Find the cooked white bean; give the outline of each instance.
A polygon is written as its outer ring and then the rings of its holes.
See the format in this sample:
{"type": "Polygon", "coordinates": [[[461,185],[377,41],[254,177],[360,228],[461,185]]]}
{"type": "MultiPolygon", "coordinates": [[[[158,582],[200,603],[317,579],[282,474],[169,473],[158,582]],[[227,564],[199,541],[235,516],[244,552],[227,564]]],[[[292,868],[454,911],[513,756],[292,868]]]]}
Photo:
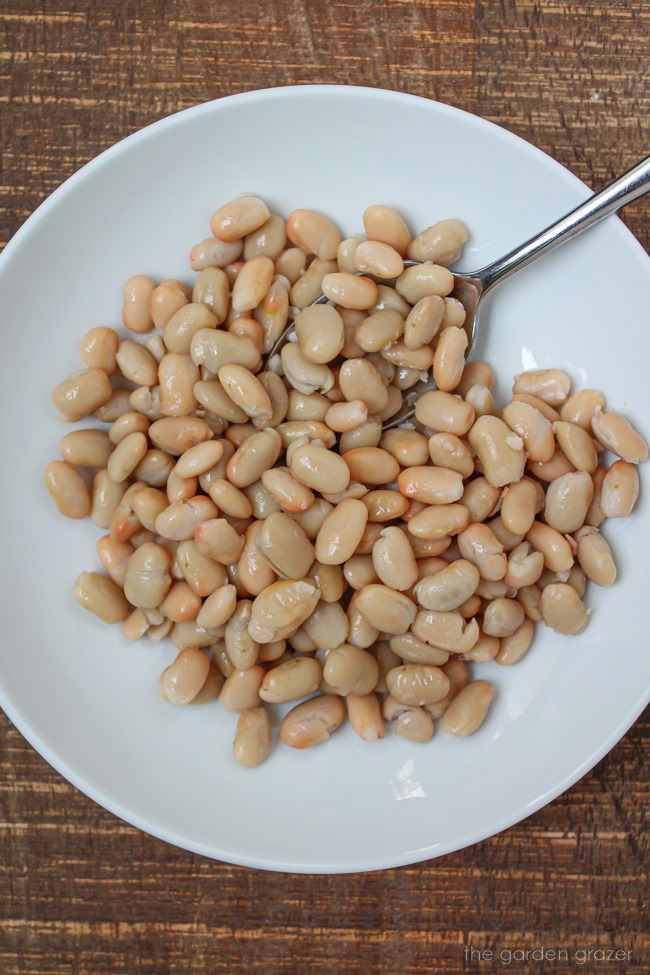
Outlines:
{"type": "Polygon", "coordinates": [[[562,635],[572,635],[582,633],[588,624],[588,611],[573,587],[564,583],[551,583],[543,589],[541,599],[542,614],[544,623],[562,635]]]}
{"type": "Polygon", "coordinates": [[[127,601],[120,587],[112,580],[96,572],[82,572],[76,579],[73,589],[73,595],[76,601],[83,607],[96,615],[105,622],[110,623],[120,622],[127,616],[129,609],[127,601]]]}
{"type": "Polygon", "coordinates": [[[464,687],[450,704],[443,718],[441,727],[444,732],[452,734],[458,737],[467,737],[478,729],[484,720],[494,696],[494,688],[489,682],[481,680],[471,682],[464,687]]]}

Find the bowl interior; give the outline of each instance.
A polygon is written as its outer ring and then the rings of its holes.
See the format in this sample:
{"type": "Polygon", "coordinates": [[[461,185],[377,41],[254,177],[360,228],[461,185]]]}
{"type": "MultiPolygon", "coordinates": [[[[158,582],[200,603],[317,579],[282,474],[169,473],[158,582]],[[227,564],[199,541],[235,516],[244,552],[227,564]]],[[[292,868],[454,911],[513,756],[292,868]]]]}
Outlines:
{"type": "MultiPolygon", "coordinates": [[[[416,231],[443,217],[460,217],[472,234],[462,256],[462,269],[474,269],[501,255],[588,196],[584,185],[546,155],[494,125],[434,102],[383,91],[332,86],[277,89],[226,98],[173,116],[118,144],[63,185],[21,229],[0,260],[0,287],[4,316],[0,383],[5,449],[1,530],[10,566],[0,590],[4,635],[0,658],[0,704],[42,755],[83,791],[128,821],[179,846],[230,861],[275,869],[315,872],[372,869],[433,857],[476,841],[524,817],[568,787],[616,742],[647,701],[648,668],[642,598],[649,515],[644,497],[632,518],[607,524],[606,533],[619,563],[619,582],[610,590],[588,590],[593,620],[584,635],[565,639],[538,626],[531,653],[515,668],[475,664],[473,672],[496,683],[496,701],[481,731],[465,742],[439,734],[425,747],[390,736],[378,744],[364,743],[344,727],[327,744],[303,753],[278,747],[264,766],[252,771],[239,768],[230,754],[235,720],[215,705],[175,710],[157,696],[156,679],[176,653],[170,642],[133,644],[77,607],[70,590],[78,571],[97,568],[95,525],[58,518],[43,485],[43,467],[58,454],[58,439],[71,428],[56,421],[49,393],[58,380],[79,367],[75,349],[82,334],[92,326],[119,324],[123,283],[133,272],[193,282],[187,259],[190,246],[209,234],[209,217],[219,204],[246,191],[261,195],[276,213],[307,206],[331,216],[345,233],[358,232],[364,207],[379,201],[396,207],[416,231]]],[[[648,435],[647,330],[636,328],[640,308],[650,305],[650,262],[632,237],[615,217],[501,285],[488,299],[476,355],[493,364],[500,398],[507,396],[513,374],[527,367],[565,367],[577,385],[603,389],[611,407],[628,413],[648,435]]]]}

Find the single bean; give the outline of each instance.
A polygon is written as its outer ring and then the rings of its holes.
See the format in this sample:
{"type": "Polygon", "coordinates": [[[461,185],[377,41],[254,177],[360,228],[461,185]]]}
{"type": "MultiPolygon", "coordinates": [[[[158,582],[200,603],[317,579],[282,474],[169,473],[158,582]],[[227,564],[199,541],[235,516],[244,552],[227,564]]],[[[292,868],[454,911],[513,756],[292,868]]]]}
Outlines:
{"type": "Polygon", "coordinates": [[[531,551],[530,542],[522,542],[510,551],[508,558],[507,569],[504,580],[506,585],[517,589],[530,586],[537,582],[544,568],[544,558],[541,552],[531,551]]]}
{"type": "Polygon", "coordinates": [[[445,536],[459,533],[467,529],[469,522],[469,510],[462,504],[432,505],[427,507],[408,520],[408,531],[417,538],[435,541],[441,539],[445,536]]]}
{"type": "Polygon", "coordinates": [[[201,599],[195,594],[184,580],[173,581],[165,598],[160,605],[159,609],[163,616],[175,622],[187,621],[196,618],[201,606],[201,599]]]}
{"type": "Polygon", "coordinates": [[[463,559],[454,561],[445,568],[433,574],[425,576],[415,587],[415,595],[419,604],[427,609],[442,611],[450,611],[458,608],[475,593],[480,577],[478,569],[469,561],[463,559]]]}
{"type": "Polygon", "coordinates": [[[567,400],[571,383],[570,379],[565,373],[558,369],[542,369],[526,371],[515,376],[513,387],[513,394],[523,393],[535,396],[554,407],[562,404],[567,400]]]}
{"type": "Polygon", "coordinates": [[[552,572],[562,572],[569,571],[574,561],[572,547],[563,535],[550,526],[535,521],[525,536],[534,549],[543,553],[545,566],[552,572]]]}
{"type": "Polygon", "coordinates": [[[379,579],[385,585],[395,590],[404,591],[414,585],[418,577],[418,567],[406,532],[395,526],[382,529],[379,539],[375,543],[372,553],[372,563],[379,579]]]}
{"type": "Polygon", "coordinates": [[[379,278],[390,279],[398,277],[404,269],[404,264],[401,255],[390,245],[380,241],[372,240],[367,240],[359,243],[355,250],[355,262],[356,270],[367,273],[379,278]]]}
{"type": "Polygon", "coordinates": [[[442,666],[449,658],[448,651],[430,645],[414,636],[410,631],[404,634],[391,636],[389,642],[390,649],[400,660],[411,663],[442,666]]]}
{"type": "Polygon", "coordinates": [[[578,543],[577,558],[587,577],[597,585],[602,586],[609,586],[616,580],[617,570],[610,547],[605,539],[596,528],[585,526],[576,533],[575,538],[578,543]]]}
{"type": "Polygon", "coordinates": [[[210,228],[215,237],[224,242],[231,242],[240,240],[259,228],[269,219],[270,213],[265,203],[259,198],[252,196],[242,196],[220,207],[213,215],[210,222],[210,228]]]}
{"type": "Polygon", "coordinates": [[[449,680],[441,669],[433,665],[411,664],[406,664],[395,668],[388,673],[386,679],[389,692],[400,704],[415,707],[434,703],[445,697],[449,690],[450,684],[449,680]]]}
{"type": "Polygon", "coordinates": [[[588,624],[588,611],[573,587],[564,583],[551,583],[543,589],[541,599],[542,614],[544,623],[563,635],[572,635],[582,633],[588,624]]]}
{"type": "Polygon", "coordinates": [[[223,365],[237,364],[254,371],[258,369],[260,361],[260,355],[258,347],[252,339],[243,335],[237,335],[222,329],[208,328],[201,328],[191,337],[190,354],[193,362],[199,366],[205,366],[215,376],[223,365]]]}
{"type": "Polygon", "coordinates": [[[597,453],[590,434],[580,426],[576,424],[561,421],[553,424],[553,430],[557,439],[559,446],[569,461],[576,470],[593,473],[598,465],[597,453]]]}
{"type": "Polygon", "coordinates": [[[198,596],[207,597],[225,585],[226,581],[226,573],[223,566],[201,553],[195,541],[192,539],[181,542],[177,551],[178,564],[184,579],[198,596]]]}
{"type": "Polygon", "coordinates": [[[241,444],[229,460],[226,468],[228,480],[236,487],[241,489],[257,482],[265,471],[273,467],[280,454],[282,446],[280,437],[275,429],[270,428],[254,433],[241,444]]]}
{"type": "Polygon", "coordinates": [[[503,411],[503,419],[508,426],[522,438],[529,460],[545,462],[552,458],[555,448],[555,437],[549,420],[538,410],[526,403],[512,400],[503,411]]]}
{"type": "Polygon", "coordinates": [[[365,358],[353,358],[347,360],[341,367],[339,373],[339,382],[342,393],[347,401],[362,400],[366,405],[370,414],[378,413],[385,409],[388,403],[388,392],[376,367],[365,358]]]}
{"type": "Polygon", "coordinates": [[[546,493],[544,516],[548,525],[564,534],[576,531],[583,525],[594,494],[593,482],[591,476],[582,470],[577,472],[565,474],[551,482],[546,493]]]}
{"type": "Polygon", "coordinates": [[[468,432],[474,423],[475,417],[475,412],[472,406],[464,402],[460,397],[441,390],[434,390],[421,394],[416,403],[415,414],[418,421],[434,431],[451,433],[462,436],[468,432]]]}
{"type": "Polygon", "coordinates": [[[171,563],[170,555],[163,546],[152,542],[146,542],[135,550],[129,559],[126,572],[124,590],[127,599],[133,606],[145,609],[155,609],[161,604],[168,592],[172,582],[170,569],[171,563]]]}
{"type": "Polygon", "coordinates": [[[482,628],[485,634],[501,638],[510,636],[520,627],[524,620],[524,610],[520,603],[514,599],[499,597],[489,602],[484,610],[482,628]]]}
{"type": "Polygon", "coordinates": [[[399,294],[403,296],[411,305],[415,305],[422,298],[433,295],[444,297],[450,294],[454,285],[453,275],[447,268],[434,264],[423,264],[423,265],[407,267],[397,279],[395,287],[399,294]]]}
{"type": "Polygon", "coordinates": [[[91,496],[85,481],[79,472],[69,463],[65,461],[53,461],[48,464],[45,470],[45,484],[60,513],[69,518],[80,519],[85,518],[91,511],[91,496]]]}
{"type": "Polygon", "coordinates": [[[591,423],[593,415],[596,409],[605,410],[605,400],[600,392],[589,389],[584,389],[570,397],[563,405],[559,415],[561,420],[579,425],[587,431],[591,433],[591,423]]]}
{"type": "Polygon", "coordinates": [[[356,604],[359,611],[371,625],[381,632],[392,634],[403,634],[409,629],[415,618],[417,609],[413,601],[401,592],[384,585],[373,584],[365,587],[355,594],[356,604]]]}
{"type": "Polygon", "coordinates": [[[409,259],[416,261],[432,261],[437,264],[447,267],[458,259],[463,245],[468,239],[467,230],[461,222],[455,219],[448,219],[440,221],[429,227],[410,242],[407,252],[409,259]]]}
{"type": "Polygon", "coordinates": [[[462,653],[471,650],[479,637],[479,629],[476,620],[465,621],[457,611],[444,612],[432,610],[418,612],[412,627],[412,633],[418,639],[452,653],[462,653]]]}
{"type": "Polygon", "coordinates": [[[399,463],[391,454],[379,447],[359,447],[344,452],[342,458],[348,466],[351,478],[365,484],[385,484],[394,481],[399,472],[399,463]]]}
{"type": "Polygon", "coordinates": [[[121,621],[128,615],[129,607],[123,592],[117,584],[107,577],[95,572],[82,572],[75,581],[73,589],[73,596],[78,603],[107,623],[115,623],[121,621]]]}
{"type": "Polygon", "coordinates": [[[363,695],[351,694],[346,697],[347,712],[352,728],[361,739],[367,741],[376,741],[384,738],[385,728],[380,705],[375,693],[363,695]]]}
{"type": "Polygon", "coordinates": [[[379,668],[376,659],[364,649],[350,644],[344,644],[328,653],[323,670],[323,676],[328,685],[334,692],[346,697],[348,694],[363,695],[371,693],[376,686],[379,674],[379,668]]]}
{"type": "Polygon", "coordinates": [[[264,669],[257,664],[244,670],[234,669],[225,681],[219,697],[219,703],[227,712],[242,712],[256,708],[260,705],[261,701],[259,692],[265,675],[264,669]]]}
{"type": "Polygon", "coordinates": [[[363,223],[368,238],[373,241],[380,241],[389,245],[395,249],[400,256],[405,257],[411,238],[410,233],[402,217],[392,208],[382,205],[372,205],[365,209],[363,215],[363,223]]]}
{"type": "Polygon", "coordinates": [[[69,422],[75,422],[82,419],[108,402],[111,397],[112,390],[108,376],[101,368],[87,368],[72,374],[55,388],[52,394],[52,401],[59,413],[60,419],[69,422]]]}
{"type": "Polygon", "coordinates": [[[208,237],[203,240],[193,247],[190,252],[190,267],[195,271],[199,271],[223,268],[237,260],[242,253],[243,243],[241,239],[228,243],[213,237],[208,237]]]}
{"type": "Polygon", "coordinates": [[[321,287],[324,295],[330,300],[347,308],[358,310],[366,310],[372,307],[377,302],[377,284],[370,278],[344,272],[330,272],[324,276],[321,287]]]}
{"type": "Polygon", "coordinates": [[[290,470],[292,477],[301,484],[311,489],[330,494],[335,494],[345,490],[348,486],[350,481],[350,470],[345,460],[340,456],[316,444],[305,444],[296,448],[291,455],[290,470]]]}
{"type": "Polygon", "coordinates": [[[420,501],[426,504],[448,504],[459,500],[464,493],[463,476],[459,472],[443,467],[416,466],[408,468],[400,472],[397,478],[397,482],[400,492],[409,498],[420,501]]]}
{"type": "Polygon", "coordinates": [[[154,325],[150,312],[150,299],[155,287],[154,282],[144,275],[134,275],[127,280],[125,287],[122,314],[123,324],[131,331],[142,334],[150,331],[154,325]]]}
{"type": "Polygon", "coordinates": [[[523,440],[516,434],[501,420],[493,416],[485,415],[477,418],[468,435],[469,443],[476,452],[482,465],[484,475],[491,485],[498,487],[521,480],[526,460],[523,440]]]}
{"type": "Polygon", "coordinates": [[[294,748],[303,749],[327,740],[332,732],[341,724],[345,716],[345,709],[342,699],[332,695],[319,695],[294,707],[284,718],[280,727],[280,738],[286,744],[294,748]]]}
{"type": "Polygon", "coordinates": [[[442,717],[445,713],[451,702],[469,682],[469,675],[467,667],[463,660],[453,655],[448,661],[442,665],[443,672],[448,679],[450,686],[447,695],[439,701],[425,706],[425,710],[435,719],[442,717]]]}
{"type": "Polygon", "coordinates": [[[639,475],[635,465],[623,460],[619,460],[612,465],[603,477],[600,498],[600,507],[603,515],[607,517],[624,517],[631,513],[637,500],[639,492],[639,475]]]}
{"type": "Polygon", "coordinates": [[[289,295],[289,300],[292,306],[301,309],[310,305],[320,297],[325,276],[338,271],[338,267],[335,260],[323,260],[316,258],[292,286],[289,295]]]}
{"type": "Polygon", "coordinates": [[[253,602],[251,623],[249,625],[249,633],[260,643],[274,642],[292,635],[311,614],[315,608],[319,598],[319,589],[311,578],[300,580],[280,580],[270,585],[259,594],[253,602]]]}
{"type": "Polygon", "coordinates": [[[637,464],[648,458],[648,447],[646,442],[625,417],[618,413],[612,412],[604,412],[597,408],[592,417],[592,431],[599,442],[607,449],[628,463],[637,464]]]}
{"type": "Polygon", "coordinates": [[[244,767],[256,767],[262,764],[269,755],[271,746],[271,725],[268,713],[263,707],[244,710],[239,716],[233,747],[233,754],[237,762],[244,767]]]}
{"type": "Polygon", "coordinates": [[[433,377],[439,389],[445,391],[454,390],[459,384],[465,364],[465,356],[468,343],[468,334],[463,328],[450,327],[441,332],[435,352],[433,364],[433,377]]]}
{"type": "Polygon", "coordinates": [[[320,563],[327,565],[343,564],[353,555],[362,537],[368,518],[368,511],[364,503],[352,497],[339,503],[325,518],[316,538],[315,549],[315,556],[320,563]]]}
{"type": "Polygon", "coordinates": [[[475,732],[483,722],[494,696],[494,688],[489,682],[481,680],[471,682],[464,687],[450,704],[442,720],[442,731],[460,737],[466,737],[475,732]]]}
{"type": "Polygon", "coordinates": [[[557,447],[550,461],[546,462],[529,462],[528,465],[531,473],[535,475],[539,480],[549,483],[564,474],[575,471],[574,467],[561,449],[557,447]]]}
{"type": "Polygon", "coordinates": [[[392,309],[385,308],[368,315],[357,328],[355,332],[355,341],[359,348],[367,352],[378,352],[388,347],[400,338],[404,330],[404,319],[398,312],[392,309]]]}

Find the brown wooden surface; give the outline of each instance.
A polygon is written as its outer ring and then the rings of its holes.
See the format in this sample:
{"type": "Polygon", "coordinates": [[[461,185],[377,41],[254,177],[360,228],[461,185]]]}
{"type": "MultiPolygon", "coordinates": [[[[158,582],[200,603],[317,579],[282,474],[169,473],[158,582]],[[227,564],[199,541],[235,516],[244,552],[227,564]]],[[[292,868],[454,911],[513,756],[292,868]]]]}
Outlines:
{"type": "MultiPolygon", "coordinates": [[[[563,796],[523,823],[470,849],[415,867],[351,877],[311,877],[270,874],[219,864],[170,847],[123,824],[65,783],[2,717],[0,721],[0,975],[119,975],[263,972],[308,975],[488,971],[544,972],[570,971],[643,973],[650,971],[647,893],[647,719],[640,721],[597,768],[563,796]],[[499,952],[543,947],[568,950],[618,949],[631,953],[627,961],[508,961],[499,952]],[[495,951],[493,961],[466,957],[468,946],[495,951]]],[[[3,0],[0,99],[3,163],[0,191],[0,241],[7,241],[33,209],[65,178],[110,144],[165,114],[214,97],[270,85],[341,82],[393,88],[441,100],[487,117],[532,141],[596,186],[648,153],[650,146],[650,5],[647,0],[592,2],[551,0],[221,0],[3,0]]],[[[650,239],[649,198],[627,209],[625,219],[647,248],[650,239]]]]}

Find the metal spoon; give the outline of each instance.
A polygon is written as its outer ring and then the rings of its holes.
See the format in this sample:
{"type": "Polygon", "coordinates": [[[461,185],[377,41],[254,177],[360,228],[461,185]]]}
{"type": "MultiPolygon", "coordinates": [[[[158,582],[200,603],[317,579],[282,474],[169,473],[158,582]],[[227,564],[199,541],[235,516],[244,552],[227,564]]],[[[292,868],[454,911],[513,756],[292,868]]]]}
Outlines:
{"type": "MultiPolygon", "coordinates": [[[[631,169],[554,223],[505,255],[480,270],[472,272],[454,272],[454,287],[451,294],[461,302],[467,315],[464,326],[468,333],[469,341],[466,351],[466,358],[471,354],[478,334],[478,316],[482,297],[500,282],[555,248],[578,235],[588,228],[644,194],[650,190],[650,155],[631,169]]],[[[410,419],[414,414],[416,401],[424,392],[437,388],[433,378],[418,383],[405,392],[401,409],[382,425],[385,431],[410,419]]],[[[293,322],[277,340],[266,358],[267,362],[282,349],[293,333],[293,322]]],[[[328,300],[323,294],[314,304],[324,303],[328,300]]],[[[404,261],[405,268],[415,265],[419,262],[404,261]]]]}

